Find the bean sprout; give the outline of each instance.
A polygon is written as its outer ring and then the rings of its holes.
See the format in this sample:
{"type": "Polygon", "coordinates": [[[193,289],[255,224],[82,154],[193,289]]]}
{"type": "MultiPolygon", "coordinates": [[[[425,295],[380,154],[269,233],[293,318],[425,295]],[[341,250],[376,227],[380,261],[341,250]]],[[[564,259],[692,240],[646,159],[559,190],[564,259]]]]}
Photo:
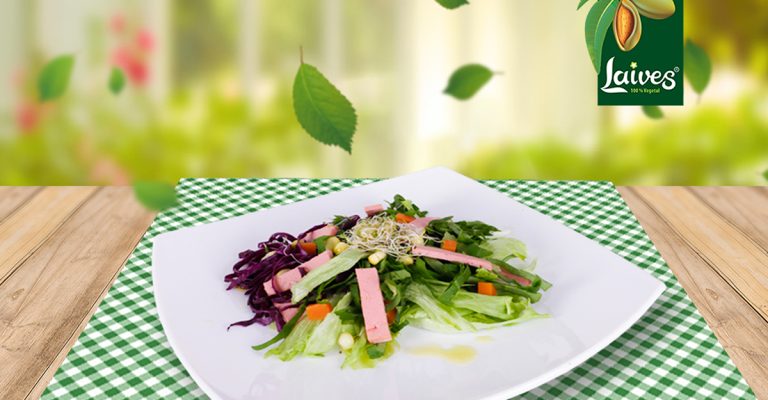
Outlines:
{"type": "Polygon", "coordinates": [[[364,251],[380,251],[397,258],[410,254],[411,249],[417,245],[423,245],[424,241],[423,230],[408,224],[399,223],[394,220],[385,213],[381,213],[369,218],[362,220],[345,234],[347,240],[350,245],[364,251]]]}

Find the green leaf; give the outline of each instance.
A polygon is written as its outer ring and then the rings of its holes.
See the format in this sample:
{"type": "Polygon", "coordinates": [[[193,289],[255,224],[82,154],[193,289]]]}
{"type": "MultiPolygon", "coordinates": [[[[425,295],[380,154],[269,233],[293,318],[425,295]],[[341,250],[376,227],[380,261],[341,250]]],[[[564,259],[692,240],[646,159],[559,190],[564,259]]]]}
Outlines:
{"type": "Polygon", "coordinates": [[[598,75],[601,71],[601,63],[603,43],[610,27],[618,4],[616,0],[598,0],[592,7],[587,16],[585,26],[585,36],[587,48],[594,67],[598,75]]]}
{"type": "Polygon", "coordinates": [[[661,119],[665,116],[664,115],[660,107],[659,106],[651,105],[643,105],[642,109],[644,113],[648,118],[655,119],[661,119]]]}
{"type": "Polygon", "coordinates": [[[68,86],[74,62],[74,56],[70,55],[63,55],[53,59],[44,66],[38,77],[38,94],[40,101],[46,101],[55,99],[61,96],[66,90],[68,86]]]}
{"type": "Polygon", "coordinates": [[[492,78],[493,72],[485,66],[478,64],[468,64],[459,68],[450,76],[448,84],[444,91],[444,93],[461,100],[466,100],[472,97],[492,78]]]}
{"type": "Polygon", "coordinates": [[[143,181],[136,181],[133,185],[134,192],[138,200],[146,207],[152,210],[161,211],[176,206],[178,202],[174,186],[163,182],[143,181]]]}
{"type": "Polygon", "coordinates": [[[762,173],[764,174],[762,174],[764,178],[768,181],[768,168],[767,170],[762,173]]]}
{"type": "Polygon", "coordinates": [[[109,79],[108,85],[109,89],[112,93],[116,95],[120,93],[124,87],[126,80],[124,74],[121,69],[115,67],[112,70],[109,79]]]}
{"type": "Polygon", "coordinates": [[[459,7],[464,5],[468,5],[470,3],[466,0],[436,0],[439,4],[445,8],[450,9],[455,9],[459,7]]]}
{"type": "Polygon", "coordinates": [[[687,78],[696,92],[701,95],[708,85],[711,77],[712,69],[711,62],[707,54],[704,50],[689,39],[686,43],[684,53],[685,57],[684,62],[684,73],[687,78]]]}
{"type": "Polygon", "coordinates": [[[312,65],[302,63],[296,75],[293,87],[293,102],[294,110],[300,124],[310,135],[321,143],[338,146],[350,153],[351,149],[352,138],[356,130],[357,118],[355,110],[348,99],[312,65]]]}
{"type": "Polygon", "coordinates": [[[577,5],[577,10],[579,10],[590,0],[580,0],[578,6],[577,5]]]}

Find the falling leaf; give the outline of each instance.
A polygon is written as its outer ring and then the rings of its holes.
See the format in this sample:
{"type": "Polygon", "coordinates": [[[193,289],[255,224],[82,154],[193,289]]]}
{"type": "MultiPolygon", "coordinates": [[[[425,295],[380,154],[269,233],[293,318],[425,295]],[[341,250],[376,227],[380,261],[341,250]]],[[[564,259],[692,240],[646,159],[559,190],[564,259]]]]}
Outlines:
{"type": "Polygon", "coordinates": [[[109,79],[108,85],[111,92],[116,95],[120,93],[124,87],[126,79],[124,74],[120,68],[114,68],[112,70],[109,79]]]}
{"type": "Polygon", "coordinates": [[[38,78],[38,94],[40,101],[46,101],[55,99],[64,94],[68,86],[74,62],[74,56],[70,55],[63,55],[53,59],[44,66],[38,78]]]}
{"type": "Polygon", "coordinates": [[[580,0],[578,6],[577,5],[577,10],[581,9],[589,0],[580,0]]]}
{"type": "Polygon", "coordinates": [[[436,0],[439,4],[445,8],[450,9],[455,9],[464,5],[468,5],[470,3],[466,0],[436,0]]]}
{"type": "Polygon", "coordinates": [[[136,181],[133,185],[134,192],[139,202],[149,209],[160,211],[179,205],[174,186],[164,182],[146,181],[136,181]]]}
{"type": "Polygon", "coordinates": [[[642,109],[644,113],[648,118],[655,119],[662,119],[664,116],[663,112],[659,106],[651,105],[643,105],[642,109]]]}
{"type": "Polygon", "coordinates": [[[687,78],[696,92],[701,95],[708,85],[712,72],[712,64],[707,54],[704,50],[689,39],[686,43],[685,48],[684,69],[684,73],[687,78]]]}
{"type": "Polygon", "coordinates": [[[493,72],[488,68],[479,64],[468,64],[459,68],[450,76],[448,84],[444,91],[444,93],[461,100],[466,100],[474,96],[493,76],[493,72]]]}
{"type": "Polygon", "coordinates": [[[293,104],[295,113],[301,126],[314,138],[322,143],[330,145],[337,145],[351,154],[352,138],[356,130],[357,118],[355,109],[350,102],[316,67],[302,62],[296,75],[293,87],[293,104]]]}
{"type": "Polygon", "coordinates": [[[613,21],[613,19],[618,3],[614,0],[598,0],[592,7],[587,16],[585,26],[585,36],[587,48],[594,67],[598,74],[601,72],[602,50],[606,35],[613,21]]]}

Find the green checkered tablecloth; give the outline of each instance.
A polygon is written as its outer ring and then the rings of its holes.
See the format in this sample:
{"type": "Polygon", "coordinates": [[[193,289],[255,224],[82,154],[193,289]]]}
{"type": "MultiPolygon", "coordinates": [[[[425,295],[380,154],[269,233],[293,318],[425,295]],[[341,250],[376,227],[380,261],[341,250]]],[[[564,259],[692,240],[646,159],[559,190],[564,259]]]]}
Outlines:
{"type": "MultiPolygon", "coordinates": [[[[588,361],[562,376],[522,395],[523,399],[544,398],[625,398],[648,399],[667,398],[754,398],[754,395],[612,184],[608,182],[564,181],[484,181],[487,185],[529,206],[562,222],[650,272],[666,284],[667,289],[656,303],[631,329],[588,361]]],[[[160,233],[228,218],[367,183],[374,180],[279,179],[183,179],[178,186],[181,205],[158,216],[127,262],[124,269],[44,393],[42,398],[205,398],[204,394],[190,377],[169,346],[156,313],[151,277],[151,238],[160,233]]]]}

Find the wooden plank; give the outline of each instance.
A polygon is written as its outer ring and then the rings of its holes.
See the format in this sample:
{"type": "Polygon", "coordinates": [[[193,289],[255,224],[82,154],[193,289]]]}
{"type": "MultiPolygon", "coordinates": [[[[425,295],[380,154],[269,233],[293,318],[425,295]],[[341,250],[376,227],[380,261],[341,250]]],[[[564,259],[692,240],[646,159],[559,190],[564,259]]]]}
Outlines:
{"type": "Polygon", "coordinates": [[[37,187],[0,187],[0,222],[15,211],[20,206],[36,193],[41,188],[37,187]]]}
{"type": "Polygon", "coordinates": [[[78,209],[98,188],[92,187],[46,187],[37,193],[0,223],[0,284],[30,255],[78,209]]]}
{"type": "MultiPolygon", "coordinates": [[[[654,203],[649,203],[639,196],[635,190],[624,188],[618,189],[682,285],[758,398],[768,398],[768,324],[755,309],[742,298],[716,270],[716,267],[710,264],[682,237],[680,233],[655,211],[656,207],[665,209],[669,207],[658,200],[654,203]]],[[[640,189],[641,194],[646,189],[640,189]]]]}
{"type": "Polygon", "coordinates": [[[42,391],[74,342],[99,301],[152,220],[153,215],[135,202],[131,188],[103,188],[78,209],[59,229],[0,286],[0,390],[0,398],[22,398],[29,395],[36,396],[42,391]]]}
{"type": "Polygon", "coordinates": [[[697,198],[691,191],[683,187],[644,187],[634,189],[636,194],[653,206],[654,210],[710,265],[714,266],[719,274],[737,291],[768,321],[768,271],[765,267],[768,263],[768,253],[724,218],[697,198]]]}
{"type": "Polygon", "coordinates": [[[690,190],[702,201],[727,220],[734,226],[764,249],[768,249],[768,187],[691,187],[690,190]]]}

